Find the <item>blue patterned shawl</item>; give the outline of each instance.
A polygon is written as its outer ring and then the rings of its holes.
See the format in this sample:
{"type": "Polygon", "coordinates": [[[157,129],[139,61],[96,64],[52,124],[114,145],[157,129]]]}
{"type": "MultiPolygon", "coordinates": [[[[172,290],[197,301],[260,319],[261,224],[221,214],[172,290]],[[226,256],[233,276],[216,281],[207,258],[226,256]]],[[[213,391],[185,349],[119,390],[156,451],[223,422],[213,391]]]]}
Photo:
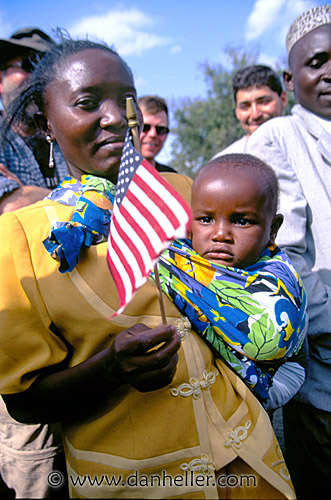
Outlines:
{"type": "Polygon", "coordinates": [[[57,221],[52,225],[49,237],[43,242],[46,249],[54,259],[60,262],[59,270],[61,273],[70,272],[78,263],[81,251],[84,247],[88,248],[93,244],[98,244],[102,242],[107,241],[112,211],[111,210],[116,188],[115,185],[106,179],[90,175],[84,175],[80,181],[69,176],[64,179],[55,190],[50,193],[47,198],[59,203],[75,207],[71,221],[57,221]]]}
{"type": "Polygon", "coordinates": [[[297,353],[303,342],[307,328],[306,297],[304,288],[287,255],[274,245],[265,249],[254,264],[244,269],[230,268],[204,259],[192,249],[190,240],[176,240],[160,257],[158,268],[162,290],[188,319],[217,356],[222,358],[249,386],[262,403],[266,403],[273,375],[282,362],[289,359],[297,353]]]}

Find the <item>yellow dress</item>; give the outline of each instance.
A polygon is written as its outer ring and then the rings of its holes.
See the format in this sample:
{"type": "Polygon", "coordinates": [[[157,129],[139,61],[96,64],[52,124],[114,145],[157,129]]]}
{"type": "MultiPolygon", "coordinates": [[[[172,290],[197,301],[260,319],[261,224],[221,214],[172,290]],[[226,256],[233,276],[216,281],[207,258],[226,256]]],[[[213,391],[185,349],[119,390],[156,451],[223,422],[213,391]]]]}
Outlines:
{"type": "MultiPolygon", "coordinates": [[[[191,330],[189,322],[181,317],[175,306],[165,297],[165,306],[168,323],[178,325],[182,338],[176,374],[170,386],[142,394],[129,385],[122,386],[111,394],[106,394],[103,411],[96,414],[91,407],[90,420],[64,426],[63,431],[71,497],[83,498],[295,498],[290,478],[267,414],[243,382],[219,360],[215,361],[207,345],[191,330]],[[217,489],[215,471],[219,471],[217,489]]],[[[82,255],[78,265],[70,274],[58,273],[58,265],[44,249],[42,241],[48,236],[52,220],[70,220],[73,208],[47,200],[0,217],[0,394],[10,394],[26,390],[47,367],[59,363],[69,356],[69,366],[74,366],[109,346],[114,336],[139,321],[153,328],[161,323],[156,286],[151,279],[140,288],[122,315],[109,319],[118,306],[117,294],[106,261],[107,243],[91,247],[82,255]]],[[[174,174],[163,174],[189,202],[191,185],[188,178],[174,174]]]]}

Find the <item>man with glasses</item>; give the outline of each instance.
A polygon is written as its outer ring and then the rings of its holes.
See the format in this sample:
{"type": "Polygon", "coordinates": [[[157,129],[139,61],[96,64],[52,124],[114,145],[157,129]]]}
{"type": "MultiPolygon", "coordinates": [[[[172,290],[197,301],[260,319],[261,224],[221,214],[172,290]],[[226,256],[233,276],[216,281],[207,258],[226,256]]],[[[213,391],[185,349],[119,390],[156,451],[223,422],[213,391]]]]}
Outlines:
{"type": "Polygon", "coordinates": [[[173,168],[162,164],[156,161],[155,158],[161,150],[165,142],[169,132],[169,118],[167,105],[164,99],[152,94],[151,96],[143,96],[138,99],[139,105],[143,113],[144,123],[143,129],[140,135],[141,151],[142,155],[160,172],[176,172],[173,168]]]}
{"type": "MultiPolygon", "coordinates": [[[[35,134],[33,123],[22,125],[19,130],[12,130],[9,139],[1,142],[0,147],[0,214],[6,211],[11,211],[26,205],[31,204],[45,197],[66,175],[67,169],[65,162],[57,145],[53,146],[54,158],[54,166],[49,162],[50,154],[50,146],[47,142],[45,135],[41,136],[35,134]]],[[[54,42],[47,34],[37,28],[25,28],[15,32],[7,39],[0,39],[0,96],[3,106],[3,116],[0,120],[0,127],[2,127],[6,111],[22,84],[33,70],[33,62],[49,50],[54,42]]]]}

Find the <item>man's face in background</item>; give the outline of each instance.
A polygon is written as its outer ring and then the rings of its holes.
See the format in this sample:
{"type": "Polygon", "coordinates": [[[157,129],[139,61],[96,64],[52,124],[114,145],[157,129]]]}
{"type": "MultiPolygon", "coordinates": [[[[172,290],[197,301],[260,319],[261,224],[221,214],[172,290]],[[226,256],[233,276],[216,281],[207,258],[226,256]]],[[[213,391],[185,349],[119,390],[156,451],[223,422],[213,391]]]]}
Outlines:
{"type": "Polygon", "coordinates": [[[236,115],[243,129],[247,135],[251,134],[261,125],[273,117],[281,116],[288,102],[287,95],[285,91],[280,95],[269,87],[265,85],[260,86],[254,86],[241,89],[238,90],[236,96],[236,115]]]}
{"type": "Polygon", "coordinates": [[[141,105],[144,121],[144,126],[140,135],[141,151],[143,157],[150,161],[153,161],[155,156],[160,152],[164,144],[168,134],[168,118],[165,111],[160,111],[154,114],[151,114],[144,111],[144,107],[141,105]]]}
{"type": "Polygon", "coordinates": [[[17,90],[26,79],[31,71],[33,70],[33,66],[30,60],[31,55],[33,55],[29,50],[23,54],[10,59],[2,69],[1,67],[0,76],[0,95],[4,108],[8,107],[11,102],[17,93],[17,90]]]}

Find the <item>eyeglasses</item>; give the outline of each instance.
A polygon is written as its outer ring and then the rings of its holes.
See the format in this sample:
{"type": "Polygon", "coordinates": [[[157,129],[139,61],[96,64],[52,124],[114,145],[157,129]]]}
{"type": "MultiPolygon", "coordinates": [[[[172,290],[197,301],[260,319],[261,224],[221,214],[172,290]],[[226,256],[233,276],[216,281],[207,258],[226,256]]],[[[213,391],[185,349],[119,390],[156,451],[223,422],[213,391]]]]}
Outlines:
{"type": "Polygon", "coordinates": [[[143,128],[143,132],[147,133],[152,128],[150,127],[154,127],[156,131],[157,135],[161,136],[169,133],[169,128],[165,126],[160,126],[156,125],[156,126],[148,124],[144,124],[143,128]]]}
{"type": "Polygon", "coordinates": [[[34,68],[34,62],[29,58],[26,59],[22,59],[8,64],[2,68],[1,67],[2,71],[6,71],[10,68],[16,68],[21,69],[26,72],[29,73],[33,72],[34,68]]]}

